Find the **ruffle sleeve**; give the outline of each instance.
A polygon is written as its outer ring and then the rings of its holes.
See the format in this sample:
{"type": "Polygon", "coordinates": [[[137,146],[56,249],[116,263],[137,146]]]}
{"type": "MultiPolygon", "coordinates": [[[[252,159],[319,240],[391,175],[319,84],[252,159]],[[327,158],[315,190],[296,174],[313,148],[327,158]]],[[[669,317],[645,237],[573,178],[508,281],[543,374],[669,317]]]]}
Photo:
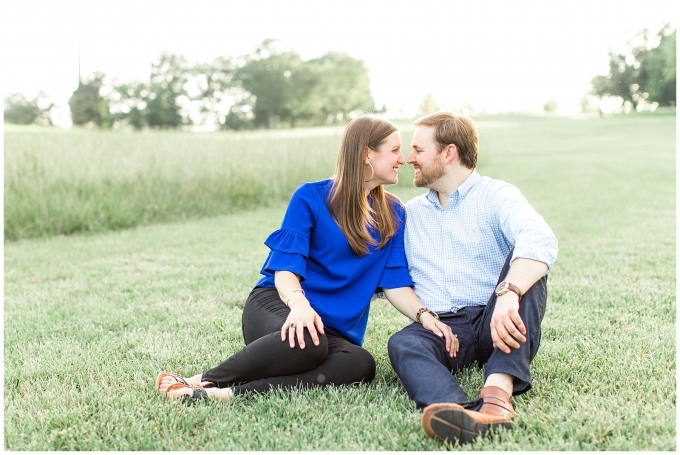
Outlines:
{"type": "Polygon", "coordinates": [[[292,195],[285,213],[280,229],[272,233],[264,243],[271,249],[260,273],[273,275],[275,271],[287,271],[295,273],[304,279],[307,272],[307,260],[309,256],[310,237],[315,228],[321,203],[320,197],[313,184],[306,183],[299,186],[292,195]]]}
{"type": "Polygon", "coordinates": [[[284,229],[279,229],[271,234],[264,243],[271,249],[267,259],[263,265],[262,270],[273,274],[274,272],[283,270],[295,273],[304,279],[306,272],[306,264],[309,253],[309,248],[310,240],[308,236],[300,233],[284,229]]]}
{"type": "Polygon", "coordinates": [[[393,207],[395,211],[395,217],[399,227],[395,235],[389,243],[390,250],[388,258],[379,282],[379,287],[390,289],[399,287],[414,286],[412,279],[408,270],[408,264],[405,253],[404,244],[405,211],[402,205],[398,202],[394,202],[393,207]]]}
{"type": "Polygon", "coordinates": [[[408,264],[406,258],[405,251],[402,244],[401,246],[394,245],[391,249],[384,269],[379,282],[379,287],[390,289],[395,288],[410,286],[414,285],[408,270],[408,264]]]}

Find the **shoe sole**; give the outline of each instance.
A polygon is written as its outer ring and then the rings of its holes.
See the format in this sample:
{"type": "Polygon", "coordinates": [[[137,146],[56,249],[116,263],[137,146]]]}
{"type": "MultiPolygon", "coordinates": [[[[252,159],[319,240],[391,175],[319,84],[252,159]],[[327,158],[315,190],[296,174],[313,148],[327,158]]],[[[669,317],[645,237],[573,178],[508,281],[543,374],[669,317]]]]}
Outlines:
{"type": "Polygon", "coordinates": [[[502,428],[510,430],[513,428],[512,422],[508,421],[489,423],[481,423],[477,422],[461,409],[447,409],[436,411],[429,421],[429,425],[425,424],[423,426],[427,434],[442,442],[465,444],[474,442],[477,437],[486,437],[502,428]]]}

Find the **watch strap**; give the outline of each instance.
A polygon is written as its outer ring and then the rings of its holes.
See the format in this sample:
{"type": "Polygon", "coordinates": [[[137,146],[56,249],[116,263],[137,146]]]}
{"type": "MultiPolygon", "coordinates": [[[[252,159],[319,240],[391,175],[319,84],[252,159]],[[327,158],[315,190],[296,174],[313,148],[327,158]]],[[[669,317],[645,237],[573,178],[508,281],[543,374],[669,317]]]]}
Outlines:
{"type": "Polygon", "coordinates": [[[513,292],[517,294],[519,299],[523,298],[522,297],[522,294],[518,287],[513,284],[508,282],[507,284],[508,288],[508,290],[513,292]]]}
{"type": "Polygon", "coordinates": [[[502,281],[498,286],[497,288],[496,295],[499,296],[503,295],[509,291],[513,292],[514,293],[518,296],[518,300],[521,300],[522,296],[522,294],[519,288],[513,284],[509,282],[505,281],[502,281]],[[497,289],[501,287],[503,288],[499,291],[497,289]]]}

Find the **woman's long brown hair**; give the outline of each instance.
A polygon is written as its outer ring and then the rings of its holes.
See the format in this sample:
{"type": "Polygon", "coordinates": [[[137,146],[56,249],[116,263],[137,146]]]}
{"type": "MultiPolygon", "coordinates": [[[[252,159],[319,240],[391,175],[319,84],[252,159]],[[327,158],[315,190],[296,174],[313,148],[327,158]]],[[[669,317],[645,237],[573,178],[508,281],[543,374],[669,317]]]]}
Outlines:
{"type": "Polygon", "coordinates": [[[397,224],[390,200],[401,203],[397,197],[385,191],[381,184],[371,191],[372,207],[369,205],[364,186],[364,151],[366,147],[377,150],[387,137],[398,129],[391,123],[384,120],[368,116],[364,116],[353,120],[348,124],[343,134],[329,200],[330,211],[348,241],[353,252],[359,257],[369,252],[369,245],[377,244],[368,231],[369,226],[376,227],[381,235],[377,248],[383,248],[389,239],[394,236],[397,230],[397,224]]]}

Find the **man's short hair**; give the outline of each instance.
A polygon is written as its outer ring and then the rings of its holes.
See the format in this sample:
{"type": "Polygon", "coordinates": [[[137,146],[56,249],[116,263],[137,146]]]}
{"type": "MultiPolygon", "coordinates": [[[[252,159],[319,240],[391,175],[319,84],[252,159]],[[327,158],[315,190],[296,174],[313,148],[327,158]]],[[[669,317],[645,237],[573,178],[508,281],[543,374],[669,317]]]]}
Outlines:
{"type": "Polygon", "coordinates": [[[438,112],[419,118],[414,122],[415,126],[431,126],[435,128],[434,140],[440,153],[447,145],[452,144],[457,145],[459,160],[461,165],[469,169],[473,169],[477,166],[478,143],[478,133],[477,128],[474,122],[470,117],[463,114],[458,114],[450,112],[438,112]]]}

